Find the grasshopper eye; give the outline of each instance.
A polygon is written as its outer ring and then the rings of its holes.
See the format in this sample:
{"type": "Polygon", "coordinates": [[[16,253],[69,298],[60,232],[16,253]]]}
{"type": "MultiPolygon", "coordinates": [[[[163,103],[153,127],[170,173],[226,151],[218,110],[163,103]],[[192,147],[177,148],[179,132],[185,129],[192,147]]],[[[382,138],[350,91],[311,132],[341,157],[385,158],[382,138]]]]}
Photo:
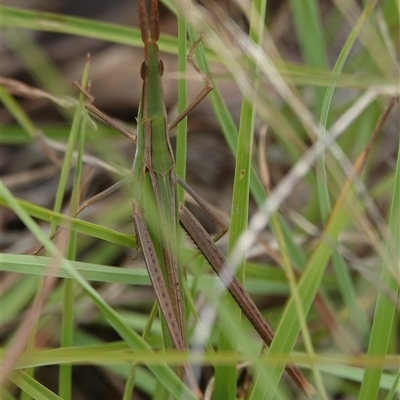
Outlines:
{"type": "Polygon", "coordinates": [[[142,62],[140,70],[140,74],[143,81],[144,80],[146,76],[147,68],[147,64],[145,60],[144,62],[142,62]]]}
{"type": "Polygon", "coordinates": [[[161,59],[158,60],[158,65],[159,75],[162,76],[164,72],[164,67],[163,63],[161,59]]]}

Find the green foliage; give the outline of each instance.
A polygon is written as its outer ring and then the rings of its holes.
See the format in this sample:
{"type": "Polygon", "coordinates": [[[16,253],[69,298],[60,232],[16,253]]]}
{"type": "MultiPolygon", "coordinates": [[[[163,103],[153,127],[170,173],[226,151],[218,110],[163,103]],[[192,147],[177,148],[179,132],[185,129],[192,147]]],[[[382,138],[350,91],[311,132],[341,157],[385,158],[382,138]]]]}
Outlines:
{"type": "MultiPolygon", "coordinates": [[[[393,150],[383,163],[381,153],[400,146],[395,134],[390,149],[375,127],[390,98],[398,95],[398,14],[394,1],[366,2],[362,10],[354,2],[336,2],[323,14],[319,1],[287,2],[286,18],[291,18],[296,38],[297,63],[287,61],[277,33],[281,26],[267,15],[267,25],[256,25],[260,19],[254,8],[244,10],[252,26],[252,40],[225,14],[215,9],[216,21],[192,2],[164,1],[173,10],[180,10],[187,20],[191,42],[197,38],[196,32],[206,33],[196,55],[200,70],[209,75],[215,87],[208,99],[238,168],[231,184],[234,187],[230,225],[229,263],[239,268],[245,287],[259,301],[267,296],[281,296],[284,300],[264,310],[264,315],[277,332],[272,346],[259,357],[262,345],[244,317],[238,318],[234,305],[223,300],[221,286],[190,245],[183,246],[181,257],[188,277],[185,283],[190,323],[189,339],[194,339],[199,315],[196,314],[196,296],[204,295],[218,316],[203,344],[205,354],[177,354],[173,352],[160,353],[160,327],[151,302],[136,297],[137,305],[125,300],[134,298],[136,292],[151,285],[140,259],[127,262],[138,268],[117,268],[113,264],[123,250],[135,248],[129,190],[100,202],[90,222],[64,214],[62,211],[71,170],[78,171],[74,182],[75,203],[69,213],[72,216],[78,205],[81,167],[94,161],[83,152],[87,145],[102,155],[94,163],[114,175],[124,174],[132,160],[125,160],[107,144],[121,139],[106,126],[95,129],[82,109],[83,97],[78,102],[70,84],[31,36],[18,32],[46,31],[86,37],[142,48],[138,29],[87,19],[3,6],[0,22],[4,40],[42,91],[48,94],[66,123],[47,127],[33,121],[6,84],[0,87],[0,99],[16,123],[1,127],[1,143],[18,146],[37,142],[43,150],[57,141],[59,148],[64,147],[57,204],[51,209],[12,195],[5,179],[1,187],[0,206],[11,210],[46,250],[46,256],[1,254],[0,269],[3,277],[13,273],[14,284],[6,288],[1,299],[1,327],[17,322],[18,327],[33,304],[39,304],[36,293],[47,293],[31,332],[46,332],[50,336],[49,348],[36,348],[33,333],[25,350],[22,350],[0,395],[12,399],[10,385],[20,388],[25,398],[71,398],[70,366],[83,363],[97,365],[127,384],[127,392],[135,387],[155,399],[161,386],[178,398],[195,398],[177,378],[172,366],[187,359],[218,367],[224,381],[216,380],[216,393],[223,393],[225,384],[229,398],[235,396],[236,380],[235,368],[240,361],[248,362],[252,379],[245,398],[262,399],[299,399],[299,393],[282,375],[289,354],[291,362],[300,365],[323,399],[338,395],[361,399],[384,399],[398,396],[398,314],[400,263],[400,157],[393,150]],[[220,77],[231,82],[243,97],[242,114],[238,125],[225,102],[220,77]],[[35,378],[35,369],[47,365],[63,365],[57,396],[35,378]],[[64,254],[43,233],[37,222],[63,226],[73,232],[64,254]],[[88,322],[116,332],[120,340],[109,342],[86,332],[82,319],[92,315],[87,310],[96,307],[95,318],[88,322]],[[246,258],[241,244],[246,231],[248,258],[262,247],[268,252],[256,260],[246,258]],[[67,280],[46,292],[44,282],[50,276],[67,280]],[[268,127],[267,148],[260,143],[260,131],[268,127]],[[224,67],[224,74],[214,75],[212,62],[224,67]],[[347,25],[338,45],[335,33],[347,25]],[[235,343],[224,344],[223,340],[232,336],[235,343]],[[108,291],[121,293],[121,298],[114,298],[108,291]],[[61,309],[65,316],[61,330],[61,309]]],[[[160,41],[161,51],[181,55],[188,49],[187,41],[162,34],[160,41]]],[[[7,340],[2,343],[2,358],[6,361],[22,334],[14,328],[7,331],[7,340]]],[[[179,172],[185,176],[185,139],[182,139],[178,152],[179,172]]],[[[181,81],[180,94],[187,92],[181,81]]]]}

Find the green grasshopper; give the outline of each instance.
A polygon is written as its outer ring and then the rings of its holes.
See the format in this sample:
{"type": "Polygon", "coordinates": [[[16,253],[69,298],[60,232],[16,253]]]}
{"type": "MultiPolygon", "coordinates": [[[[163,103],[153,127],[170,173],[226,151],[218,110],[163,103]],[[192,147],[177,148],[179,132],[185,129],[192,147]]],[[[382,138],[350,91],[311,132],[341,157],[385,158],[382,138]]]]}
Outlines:
{"type": "Polygon", "coordinates": [[[141,35],[144,46],[145,61],[142,63],[140,73],[143,80],[142,94],[137,121],[137,146],[132,175],[133,181],[133,216],[137,235],[140,242],[150,277],[158,297],[159,305],[161,309],[173,343],[178,350],[183,350],[186,346],[183,303],[180,274],[177,257],[178,243],[178,208],[176,184],[176,176],[174,170],[174,158],[167,131],[167,118],[161,79],[163,72],[163,64],[159,56],[159,51],[157,43],[159,36],[159,30],[157,2],[152,1],[149,25],[148,24],[145,6],[143,1],[139,1],[139,11],[141,35]]]}
{"type": "MultiPolygon", "coordinates": [[[[148,20],[144,0],[138,0],[141,36],[144,46],[145,61],[142,63],[140,72],[143,80],[142,94],[139,109],[136,144],[136,153],[131,176],[89,200],[79,209],[78,213],[101,197],[127,182],[133,182],[133,217],[137,239],[142,250],[149,275],[154,288],[159,306],[162,312],[164,345],[174,347],[179,351],[187,351],[187,345],[184,318],[184,304],[181,286],[178,252],[178,225],[180,224],[196,245],[202,254],[226,286],[241,309],[265,343],[269,346],[273,339],[274,333],[241,283],[230,270],[222,253],[201,225],[184,205],[177,202],[177,181],[188,191],[188,186],[177,178],[175,171],[175,162],[168,134],[168,130],[177,125],[208,93],[212,88],[211,84],[206,86],[191,105],[172,122],[168,125],[162,86],[163,64],[160,58],[157,42],[159,38],[159,21],[157,0],[151,0],[150,19],[148,20]]],[[[310,395],[316,391],[295,365],[287,365],[285,369],[296,385],[310,395]]],[[[117,125],[89,102],[85,107],[102,120],[115,128],[131,139],[131,135],[117,125]]],[[[188,379],[193,386],[193,374],[190,368],[185,365],[184,370],[188,379]]],[[[182,368],[179,375],[183,378],[184,373],[182,368]]],[[[193,192],[189,190],[193,197],[198,198],[193,192]]],[[[204,205],[207,212],[211,209],[204,205]]]]}

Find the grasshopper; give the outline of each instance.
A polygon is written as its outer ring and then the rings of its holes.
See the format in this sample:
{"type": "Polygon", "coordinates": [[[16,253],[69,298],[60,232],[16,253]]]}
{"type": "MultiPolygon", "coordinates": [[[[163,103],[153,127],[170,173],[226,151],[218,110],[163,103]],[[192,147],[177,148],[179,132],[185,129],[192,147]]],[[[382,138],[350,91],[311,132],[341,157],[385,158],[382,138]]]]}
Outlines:
{"type": "MultiPolygon", "coordinates": [[[[157,42],[159,38],[158,0],[151,0],[150,17],[148,19],[144,0],[138,0],[141,36],[144,46],[145,59],[141,66],[140,73],[143,81],[142,92],[137,121],[136,153],[131,176],[85,202],[76,215],[91,204],[128,182],[133,182],[133,217],[137,239],[143,253],[146,265],[162,314],[164,342],[165,347],[172,346],[179,351],[188,351],[184,319],[184,303],[181,285],[178,251],[179,243],[178,234],[180,225],[193,241],[203,256],[223,282],[234,299],[267,346],[269,346],[274,338],[274,333],[241,283],[230,269],[223,255],[213,240],[197,220],[183,204],[179,204],[177,196],[177,183],[181,184],[200,204],[210,214],[210,208],[183,182],[175,175],[175,162],[169,138],[168,131],[179,123],[213,89],[210,80],[193,102],[172,122],[168,125],[162,85],[163,64],[160,58],[157,42]]],[[[287,364],[286,371],[299,388],[311,396],[316,391],[295,365],[287,364]]],[[[85,108],[132,140],[131,135],[119,126],[89,102],[85,108]]],[[[192,387],[196,388],[193,372],[188,365],[177,370],[183,380],[185,374],[192,387]]],[[[222,225],[220,217],[212,218],[222,225]]],[[[79,87],[90,99],[91,96],[79,87]]]]}

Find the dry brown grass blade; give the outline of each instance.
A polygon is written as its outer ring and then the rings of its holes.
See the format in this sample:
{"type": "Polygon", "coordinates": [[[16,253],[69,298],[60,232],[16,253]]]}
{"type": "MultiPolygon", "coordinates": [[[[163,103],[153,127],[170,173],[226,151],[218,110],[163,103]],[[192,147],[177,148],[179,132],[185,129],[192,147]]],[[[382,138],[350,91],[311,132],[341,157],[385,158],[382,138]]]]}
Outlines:
{"type": "Polygon", "coordinates": [[[77,105],[77,101],[71,97],[61,96],[56,96],[49,93],[45,91],[11,78],[0,76],[0,85],[7,89],[8,92],[13,95],[30,99],[47,99],[65,108],[73,107],[77,105]]]}

